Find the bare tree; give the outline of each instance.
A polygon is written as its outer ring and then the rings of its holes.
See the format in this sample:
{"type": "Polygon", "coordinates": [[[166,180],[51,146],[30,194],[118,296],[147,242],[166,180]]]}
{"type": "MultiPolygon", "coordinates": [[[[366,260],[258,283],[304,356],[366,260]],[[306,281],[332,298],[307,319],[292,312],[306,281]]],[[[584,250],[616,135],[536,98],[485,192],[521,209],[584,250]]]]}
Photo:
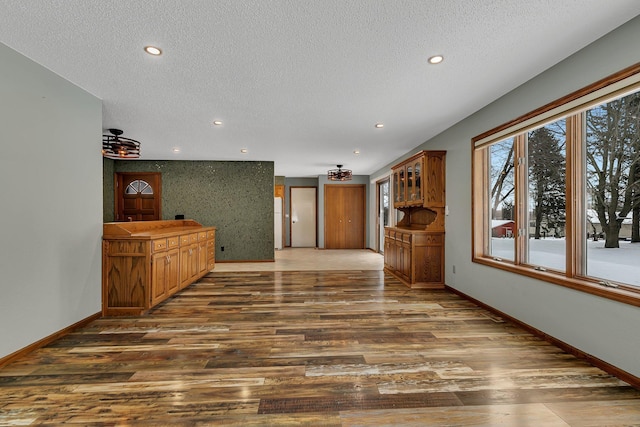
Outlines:
{"type": "Polygon", "coordinates": [[[639,206],[640,183],[638,179],[637,166],[640,161],[638,146],[640,146],[640,132],[638,128],[640,112],[640,94],[637,93],[603,104],[586,112],[587,134],[587,183],[590,194],[593,198],[592,202],[605,236],[605,248],[619,248],[619,235],[622,223],[631,210],[639,206]]]}
{"type": "Polygon", "coordinates": [[[508,206],[515,189],[513,180],[514,170],[514,147],[513,138],[499,142],[491,147],[491,165],[490,176],[492,185],[490,194],[492,202],[492,217],[495,218],[499,207],[506,202],[508,206]]]}

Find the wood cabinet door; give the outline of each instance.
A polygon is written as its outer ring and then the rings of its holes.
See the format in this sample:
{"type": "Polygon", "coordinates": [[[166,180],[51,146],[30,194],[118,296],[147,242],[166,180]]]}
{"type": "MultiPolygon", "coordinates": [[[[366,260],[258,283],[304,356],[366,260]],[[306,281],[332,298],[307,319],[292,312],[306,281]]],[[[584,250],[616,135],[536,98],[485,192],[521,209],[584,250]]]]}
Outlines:
{"type": "Polygon", "coordinates": [[[208,264],[207,262],[208,256],[207,245],[207,241],[199,241],[198,244],[198,249],[197,254],[198,258],[198,262],[197,275],[201,275],[207,272],[208,268],[208,264]]]}
{"type": "Polygon", "coordinates": [[[179,260],[180,268],[179,266],[180,278],[180,287],[181,289],[189,284],[192,276],[191,271],[191,267],[192,259],[194,258],[192,245],[188,245],[180,247],[179,252],[179,260]]]}
{"type": "Polygon", "coordinates": [[[151,284],[151,305],[154,305],[166,297],[166,283],[167,261],[167,252],[160,252],[152,255],[151,284]]]}
{"type": "Polygon", "coordinates": [[[365,223],[365,185],[326,184],[325,189],[325,249],[364,249],[365,223]]]}
{"type": "Polygon", "coordinates": [[[179,252],[178,248],[167,251],[167,264],[165,274],[166,286],[166,292],[167,296],[171,295],[178,291],[180,287],[179,266],[179,252]]]}

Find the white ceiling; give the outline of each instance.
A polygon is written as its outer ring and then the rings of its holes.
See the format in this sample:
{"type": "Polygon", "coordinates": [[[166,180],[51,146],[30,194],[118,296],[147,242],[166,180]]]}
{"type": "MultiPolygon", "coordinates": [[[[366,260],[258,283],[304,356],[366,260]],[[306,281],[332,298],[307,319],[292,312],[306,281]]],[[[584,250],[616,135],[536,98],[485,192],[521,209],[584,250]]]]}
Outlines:
{"type": "Polygon", "coordinates": [[[300,177],[321,175],[341,163],[358,175],[370,174],[640,13],[639,0],[301,0],[0,0],[0,41],[46,67],[103,100],[103,128],[122,128],[124,136],[142,141],[142,159],[225,160],[274,160],[276,176],[300,177]],[[144,45],[158,45],[165,53],[160,57],[152,57],[143,52],[144,45]],[[437,66],[427,64],[428,56],[442,53],[446,60],[437,66]],[[212,120],[223,120],[223,126],[213,126],[212,120]],[[376,122],[384,123],[384,129],[373,128],[376,122]]]}

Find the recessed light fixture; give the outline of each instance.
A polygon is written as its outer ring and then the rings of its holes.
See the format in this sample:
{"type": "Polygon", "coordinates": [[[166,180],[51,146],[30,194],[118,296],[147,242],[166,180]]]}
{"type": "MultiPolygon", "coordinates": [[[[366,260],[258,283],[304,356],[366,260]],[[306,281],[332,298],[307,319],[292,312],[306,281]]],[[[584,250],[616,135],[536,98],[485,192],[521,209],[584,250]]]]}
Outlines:
{"type": "Polygon", "coordinates": [[[376,123],[375,126],[375,128],[383,128],[384,126],[384,124],[382,123],[376,123]]]}
{"type": "Polygon", "coordinates": [[[360,153],[360,151],[359,150],[355,150],[352,152],[356,155],[359,155],[360,153]]]}
{"type": "Polygon", "coordinates": [[[434,55],[429,58],[428,61],[431,64],[437,64],[441,63],[444,59],[445,58],[441,55],[434,55]]]}
{"type": "Polygon", "coordinates": [[[244,154],[248,153],[248,149],[244,148],[239,151],[244,154]]]}
{"type": "Polygon", "coordinates": [[[222,125],[223,123],[223,122],[219,120],[215,120],[214,122],[213,120],[213,124],[217,126],[222,125]]]}
{"type": "Polygon", "coordinates": [[[160,48],[153,46],[145,46],[144,49],[145,52],[151,55],[155,56],[159,56],[162,54],[162,50],[160,48]]]}
{"type": "Polygon", "coordinates": [[[178,147],[175,147],[171,150],[175,153],[180,153],[181,151],[182,150],[178,147]]]}

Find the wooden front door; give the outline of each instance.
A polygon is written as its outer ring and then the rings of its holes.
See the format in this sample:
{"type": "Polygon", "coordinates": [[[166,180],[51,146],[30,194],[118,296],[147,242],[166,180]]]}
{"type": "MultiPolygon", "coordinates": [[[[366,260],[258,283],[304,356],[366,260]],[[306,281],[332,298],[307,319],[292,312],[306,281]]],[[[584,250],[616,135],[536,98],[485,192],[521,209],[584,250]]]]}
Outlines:
{"type": "Polygon", "coordinates": [[[325,187],[325,249],[364,249],[365,243],[365,185],[333,185],[327,184],[325,187]]]}
{"type": "Polygon", "coordinates": [[[126,173],[116,173],[115,184],[115,203],[116,221],[136,221],[161,220],[161,210],[160,206],[161,194],[161,177],[160,173],[126,173]]]}

